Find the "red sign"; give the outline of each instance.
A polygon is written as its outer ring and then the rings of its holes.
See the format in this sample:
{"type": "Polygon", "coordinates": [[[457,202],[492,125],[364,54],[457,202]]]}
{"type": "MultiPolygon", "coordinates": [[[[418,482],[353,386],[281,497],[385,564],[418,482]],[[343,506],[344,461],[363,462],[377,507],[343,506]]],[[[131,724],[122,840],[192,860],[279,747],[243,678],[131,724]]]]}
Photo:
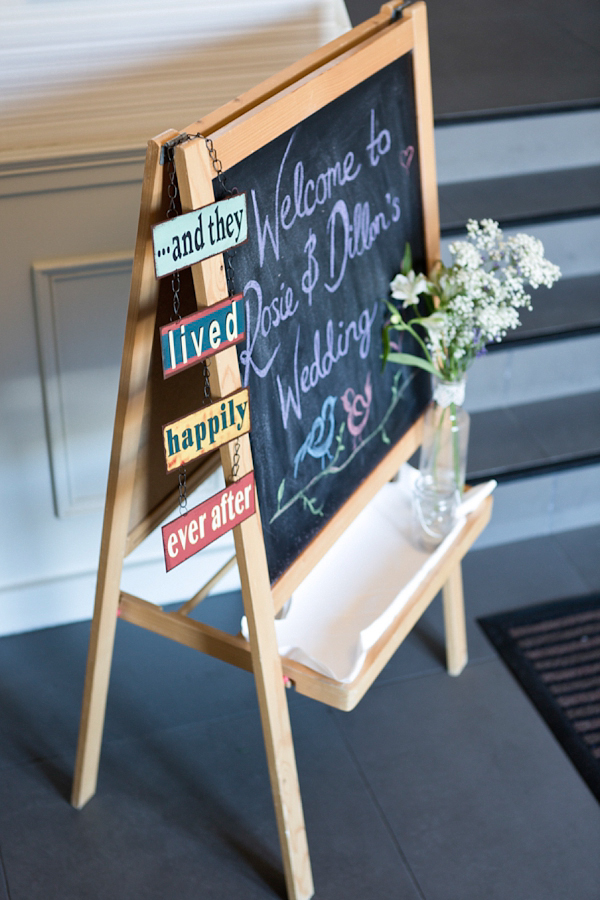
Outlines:
{"type": "Polygon", "coordinates": [[[162,533],[166,568],[167,572],[186,560],[255,513],[255,500],[254,473],[250,472],[215,495],[166,525],[162,529],[162,533]]]}

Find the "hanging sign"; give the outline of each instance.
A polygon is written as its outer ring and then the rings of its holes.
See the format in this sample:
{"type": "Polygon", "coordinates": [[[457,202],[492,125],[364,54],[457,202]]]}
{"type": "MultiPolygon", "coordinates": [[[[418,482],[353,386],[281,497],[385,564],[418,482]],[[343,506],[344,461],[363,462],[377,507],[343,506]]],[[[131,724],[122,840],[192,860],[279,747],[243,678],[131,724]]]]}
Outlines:
{"type": "Polygon", "coordinates": [[[250,431],[249,389],[242,389],[163,427],[163,436],[167,473],[184,465],[212,450],[250,431]]]}
{"type": "Polygon", "coordinates": [[[247,240],[246,194],[242,192],[188,213],[171,218],[153,227],[153,243],[155,270],[157,278],[167,275],[237,246],[247,240]]]}
{"type": "Polygon", "coordinates": [[[165,326],[160,329],[161,352],[163,368],[163,375],[165,379],[238,342],[245,338],[245,312],[242,293],[231,298],[165,326]]]}
{"type": "Polygon", "coordinates": [[[231,485],[178,518],[162,527],[164,553],[167,572],[192,556],[255,513],[254,473],[250,472],[231,485]]]}

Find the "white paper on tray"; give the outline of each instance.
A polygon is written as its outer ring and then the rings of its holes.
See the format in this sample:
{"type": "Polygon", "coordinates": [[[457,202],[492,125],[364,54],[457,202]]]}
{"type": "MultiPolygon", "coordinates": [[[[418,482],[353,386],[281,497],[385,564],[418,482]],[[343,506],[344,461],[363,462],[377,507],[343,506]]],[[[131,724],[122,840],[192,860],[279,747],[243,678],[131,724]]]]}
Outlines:
{"type": "Polygon", "coordinates": [[[418,472],[406,463],[401,469],[399,481],[385,485],[376,497],[348,528],[342,541],[336,543],[295,592],[287,617],[274,622],[281,655],[299,662],[340,682],[351,682],[360,670],[367,652],[380,637],[436,563],[465,522],[465,517],[477,507],[496,485],[496,481],[489,481],[470,490],[461,506],[455,528],[432,553],[416,545],[412,528],[411,487],[418,472]]]}

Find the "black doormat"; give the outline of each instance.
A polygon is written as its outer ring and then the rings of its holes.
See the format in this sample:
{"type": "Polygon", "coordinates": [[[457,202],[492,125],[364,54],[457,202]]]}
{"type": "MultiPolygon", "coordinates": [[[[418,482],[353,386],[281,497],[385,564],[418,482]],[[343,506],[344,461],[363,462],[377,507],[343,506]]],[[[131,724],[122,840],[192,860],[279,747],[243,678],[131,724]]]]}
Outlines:
{"type": "Polygon", "coordinates": [[[543,604],[479,619],[480,624],[491,642],[547,723],[596,797],[600,801],[600,595],[596,595],[543,604]]]}

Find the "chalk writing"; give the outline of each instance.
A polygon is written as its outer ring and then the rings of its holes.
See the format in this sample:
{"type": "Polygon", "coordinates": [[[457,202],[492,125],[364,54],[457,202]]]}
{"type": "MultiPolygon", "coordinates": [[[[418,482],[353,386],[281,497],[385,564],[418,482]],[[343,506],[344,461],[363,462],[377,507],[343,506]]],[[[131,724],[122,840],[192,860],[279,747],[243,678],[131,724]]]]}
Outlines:
{"type": "Polygon", "coordinates": [[[417,141],[410,59],[406,58],[386,68],[258,150],[228,173],[233,183],[243,184],[248,195],[249,240],[235,252],[236,289],[244,297],[246,341],[237,348],[243,385],[252,397],[253,422],[250,436],[270,574],[275,579],[285,567],[386,454],[389,443],[398,441],[424,406],[428,394],[423,374],[381,367],[383,306],[381,301],[401,263],[405,242],[410,240],[415,261],[425,261],[417,141]]]}

